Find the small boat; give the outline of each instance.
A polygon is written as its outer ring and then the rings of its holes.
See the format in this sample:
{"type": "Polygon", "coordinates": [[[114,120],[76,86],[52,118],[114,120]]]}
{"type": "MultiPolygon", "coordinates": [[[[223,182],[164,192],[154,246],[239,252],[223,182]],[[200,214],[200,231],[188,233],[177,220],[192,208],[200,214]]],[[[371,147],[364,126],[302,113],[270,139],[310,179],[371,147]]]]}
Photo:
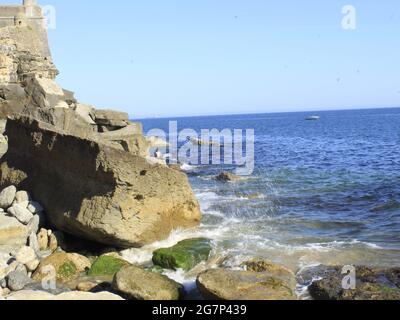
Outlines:
{"type": "Polygon", "coordinates": [[[320,116],[310,116],[308,117],[304,120],[311,121],[315,121],[320,120],[320,116]]]}

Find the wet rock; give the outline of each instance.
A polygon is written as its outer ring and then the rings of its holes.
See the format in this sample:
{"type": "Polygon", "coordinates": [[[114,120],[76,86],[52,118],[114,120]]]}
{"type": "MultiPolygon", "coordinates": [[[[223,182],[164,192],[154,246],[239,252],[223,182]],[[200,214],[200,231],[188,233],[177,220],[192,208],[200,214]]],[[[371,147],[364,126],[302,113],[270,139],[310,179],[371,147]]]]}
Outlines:
{"type": "Polygon", "coordinates": [[[344,289],[342,283],[346,274],[342,274],[342,267],[332,267],[320,266],[317,274],[317,279],[313,281],[309,288],[310,295],[317,300],[400,300],[400,288],[396,282],[396,275],[400,269],[375,269],[361,266],[356,267],[356,284],[355,289],[344,289]]]}
{"type": "Polygon", "coordinates": [[[135,266],[125,266],[114,276],[113,285],[114,290],[123,294],[123,296],[133,300],[179,300],[183,289],[181,285],[165,276],[147,271],[135,266]]]}
{"type": "Polygon", "coordinates": [[[231,173],[227,172],[224,172],[222,173],[216,177],[216,180],[220,182],[236,182],[241,180],[242,178],[231,173]]]}
{"type": "Polygon", "coordinates": [[[197,286],[205,299],[216,300],[230,300],[234,301],[241,300],[296,300],[295,289],[293,286],[293,280],[288,281],[286,276],[275,275],[268,272],[263,272],[243,271],[223,269],[215,269],[202,272],[197,279],[197,286]]]}
{"type": "Polygon", "coordinates": [[[27,224],[33,219],[33,215],[30,211],[19,204],[16,204],[9,208],[7,212],[12,216],[13,216],[19,220],[19,221],[25,225],[29,225],[27,224]]]}
{"type": "Polygon", "coordinates": [[[130,264],[126,261],[122,259],[107,255],[103,255],[94,261],[88,273],[88,275],[93,276],[100,276],[109,275],[113,276],[124,266],[130,264]]]}
{"type": "Polygon", "coordinates": [[[78,278],[81,273],[85,271],[87,266],[90,265],[90,261],[85,257],[76,254],[72,254],[63,252],[57,252],[44,259],[40,262],[39,266],[33,276],[34,281],[41,281],[43,278],[48,277],[50,272],[54,270],[57,281],[64,282],[74,279],[78,278]],[[82,263],[82,261],[86,261],[86,263],[82,263]]]}
{"type": "Polygon", "coordinates": [[[153,254],[153,262],[154,264],[166,269],[174,269],[172,270],[182,269],[188,271],[194,268],[198,264],[203,261],[206,261],[209,257],[212,249],[210,240],[203,238],[198,238],[196,239],[191,239],[185,240],[180,242],[176,245],[174,247],[156,250],[153,254]]]}
{"type": "Polygon", "coordinates": [[[7,210],[12,204],[15,198],[15,197],[17,190],[15,186],[9,186],[1,191],[0,196],[0,207],[5,210],[7,210]]]}

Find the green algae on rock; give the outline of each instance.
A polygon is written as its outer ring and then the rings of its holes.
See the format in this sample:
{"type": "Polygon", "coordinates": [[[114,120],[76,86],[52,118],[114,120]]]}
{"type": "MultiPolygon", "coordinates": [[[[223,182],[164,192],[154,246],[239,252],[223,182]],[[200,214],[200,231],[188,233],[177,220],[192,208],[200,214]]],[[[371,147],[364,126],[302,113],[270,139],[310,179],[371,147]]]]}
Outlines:
{"type": "Polygon", "coordinates": [[[176,270],[181,269],[188,271],[195,267],[200,262],[208,260],[210,253],[212,249],[210,240],[203,238],[197,238],[195,239],[190,239],[182,241],[173,247],[156,250],[153,254],[153,263],[158,266],[168,269],[176,270]]]}
{"type": "Polygon", "coordinates": [[[114,275],[124,266],[130,264],[126,261],[112,256],[107,255],[103,255],[96,259],[92,265],[92,266],[88,272],[88,276],[114,275]]]}

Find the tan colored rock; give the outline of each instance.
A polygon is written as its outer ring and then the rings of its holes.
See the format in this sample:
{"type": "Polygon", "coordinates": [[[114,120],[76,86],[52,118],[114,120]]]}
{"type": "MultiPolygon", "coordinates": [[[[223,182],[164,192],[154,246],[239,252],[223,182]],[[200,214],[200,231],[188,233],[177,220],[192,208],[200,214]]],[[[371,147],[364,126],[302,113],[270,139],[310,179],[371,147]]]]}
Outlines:
{"type": "Polygon", "coordinates": [[[127,296],[134,300],[179,300],[182,290],[182,286],[179,284],[163,275],[147,271],[135,266],[125,266],[114,276],[113,287],[117,292],[121,292],[125,296],[127,296]]]}
{"type": "Polygon", "coordinates": [[[44,251],[47,250],[49,242],[47,230],[45,229],[41,229],[37,235],[38,242],[40,250],[40,251],[44,251]]]}
{"type": "Polygon", "coordinates": [[[296,300],[295,287],[292,280],[288,280],[286,276],[283,277],[265,272],[242,271],[223,269],[215,269],[202,272],[197,279],[197,285],[204,298],[212,300],[227,300],[232,301],[255,300],[296,300]]]}
{"type": "Polygon", "coordinates": [[[34,250],[32,248],[25,246],[18,250],[18,251],[15,257],[17,262],[18,262],[25,265],[25,264],[36,259],[36,255],[34,250]]]}
{"type": "Polygon", "coordinates": [[[39,266],[36,271],[33,275],[33,280],[40,281],[49,276],[49,267],[53,267],[55,272],[57,281],[64,282],[72,280],[78,278],[82,272],[86,271],[82,266],[85,264],[81,262],[86,258],[82,256],[75,254],[71,254],[63,252],[59,252],[51,255],[40,262],[39,266]]]}
{"type": "Polygon", "coordinates": [[[58,241],[56,237],[52,232],[49,237],[48,236],[49,242],[48,246],[50,251],[53,252],[57,250],[58,246],[58,241]]]}
{"type": "Polygon", "coordinates": [[[92,141],[69,135],[50,126],[31,119],[22,118],[8,121],[6,130],[10,144],[9,151],[0,166],[0,186],[12,183],[18,186],[23,182],[24,188],[29,191],[34,199],[39,201],[46,210],[49,223],[58,229],[77,236],[109,245],[124,247],[137,247],[167,238],[173,229],[192,227],[199,224],[201,217],[199,205],[190,186],[186,175],[164,166],[148,164],[144,158],[92,141]]]}
{"type": "Polygon", "coordinates": [[[98,286],[98,284],[93,282],[87,281],[86,281],[78,284],[76,288],[78,291],[87,292],[88,292],[92,290],[98,286]]]}
{"type": "Polygon", "coordinates": [[[25,264],[28,271],[33,272],[36,270],[39,265],[40,261],[37,259],[33,259],[35,260],[32,260],[25,264]]]}
{"type": "Polygon", "coordinates": [[[21,246],[26,244],[29,236],[29,228],[24,225],[20,223],[17,219],[13,217],[8,217],[0,214],[0,245],[10,245],[21,246]]]}

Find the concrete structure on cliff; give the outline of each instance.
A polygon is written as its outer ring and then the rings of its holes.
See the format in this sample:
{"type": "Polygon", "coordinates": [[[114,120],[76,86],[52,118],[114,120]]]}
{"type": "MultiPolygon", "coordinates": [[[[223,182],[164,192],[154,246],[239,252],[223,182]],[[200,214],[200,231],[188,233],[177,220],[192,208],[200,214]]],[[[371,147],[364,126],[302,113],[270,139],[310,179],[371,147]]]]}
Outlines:
{"type": "Polygon", "coordinates": [[[37,4],[36,0],[24,0],[22,5],[0,5],[0,27],[15,26],[28,26],[39,29],[44,27],[44,23],[43,25],[44,20],[41,9],[37,4]]]}

